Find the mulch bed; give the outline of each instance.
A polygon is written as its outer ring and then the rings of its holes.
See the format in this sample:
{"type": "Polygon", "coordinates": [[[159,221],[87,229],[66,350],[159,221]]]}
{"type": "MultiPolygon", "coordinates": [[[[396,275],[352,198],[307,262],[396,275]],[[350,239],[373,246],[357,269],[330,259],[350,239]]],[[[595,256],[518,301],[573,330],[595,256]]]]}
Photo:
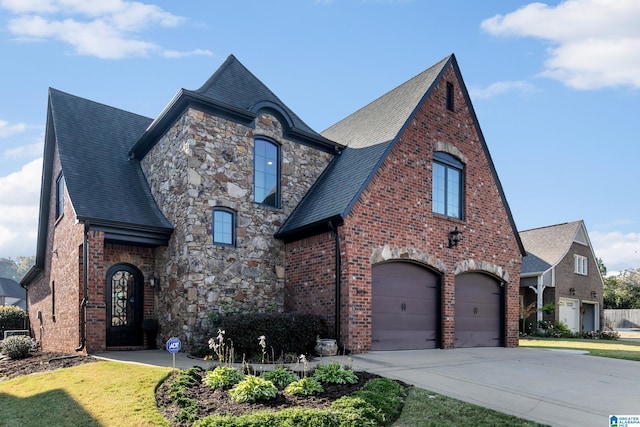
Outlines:
{"type": "Polygon", "coordinates": [[[15,360],[0,354],[0,381],[6,380],[20,376],[40,372],[52,371],[56,369],[67,367],[76,366],[81,364],[94,362],[99,360],[93,357],[81,355],[72,355],[63,353],[51,352],[37,352],[32,354],[27,358],[15,360]]]}

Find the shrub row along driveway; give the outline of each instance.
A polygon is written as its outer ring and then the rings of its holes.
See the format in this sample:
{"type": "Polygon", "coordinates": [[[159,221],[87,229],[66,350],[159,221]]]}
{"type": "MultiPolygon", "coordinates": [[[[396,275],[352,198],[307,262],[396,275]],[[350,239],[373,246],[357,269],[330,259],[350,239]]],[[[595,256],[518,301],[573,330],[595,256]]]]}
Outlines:
{"type": "MultiPolygon", "coordinates": [[[[326,363],[336,360],[349,365],[355,370],[363,370],[406,382],[421,388],[523,418],[554,426],[597,426],[608,425],[608,415],[640,415],[638,400],[640,393],[640,366],[638,362],[587,356],[579,352],[526,348],[471,348],[469,349],[372,352],[360,355],[329,357],[319,362],[326,363]]],[[[132,352],[112,352],[99,355],[111,359],[172,367],[172,358],[165,350],[132,352]]],[[[204,362],[188,358],[181,352],[176,359],[176,367],[210,366],[211,362],[204,362]]]]}

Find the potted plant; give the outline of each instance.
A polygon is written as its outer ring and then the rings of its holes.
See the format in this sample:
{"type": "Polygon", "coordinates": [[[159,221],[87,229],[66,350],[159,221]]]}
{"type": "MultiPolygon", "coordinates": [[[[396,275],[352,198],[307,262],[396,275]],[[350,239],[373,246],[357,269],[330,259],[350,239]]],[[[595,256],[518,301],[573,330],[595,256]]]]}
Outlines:
{"type": "Polygon", "coordinates": [[[142,323],[142,328],[145,333],[148,349],[155,349],[157,348],[156,344],[156,340],[158,328],[158,323],[156,319],[144,319],[142,323]]]}
{"type": "Polygon", "coordinates": [[[540,309],[543,313],[548,315],[553,314],[553,313],[555,309],[556,308],[554,303],[546,303],[548,304],[544,304],[540,309]]]}

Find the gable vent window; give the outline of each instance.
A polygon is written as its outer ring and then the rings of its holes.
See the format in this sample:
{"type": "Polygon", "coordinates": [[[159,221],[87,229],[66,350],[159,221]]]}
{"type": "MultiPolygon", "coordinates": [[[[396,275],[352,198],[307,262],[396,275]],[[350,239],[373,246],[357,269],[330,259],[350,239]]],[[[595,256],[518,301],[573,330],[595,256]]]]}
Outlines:
{"type": "Polygon", "coordinates": [[[234,211],[227,208],[218,207],[213,209],[212,229],[213,239],[213,244],[227,246],[235,246],[236,242],[236,215],[234,211]]]}
{"type": "Polygon", "coordinates": [[[454,111],[454,87],[453,83],[447,81],[446,86],[446,108],[450,111],[454,111]]]}
{"type": "Polygon", "coordinates": [[[56,182],[56,219],[60,218],[64,211],[64,188],[65,184],[64,177],[61,173],[56,182]]]}
{"type": "Polygon", "coordinates": [[[276,144],[264,139],[255,139],[254,144],[254,202],[274,207],[280,207],[280,147],[276,144]]]}
{"type": "Polygon", "coordinates": [[[588,275],[587,264],[588,266],[587,258],[583,256],[579,255],[574,255],[574,272],[577,274],[584,275],[588,275]]]}
{"type": "Polygon", "coordinates": [[[440,152],[434,153],[432,189],[432,211],[435,213],[458,219],[463,219],[463,177],[464,165],[456,158],[446,153],[440,152]]]}

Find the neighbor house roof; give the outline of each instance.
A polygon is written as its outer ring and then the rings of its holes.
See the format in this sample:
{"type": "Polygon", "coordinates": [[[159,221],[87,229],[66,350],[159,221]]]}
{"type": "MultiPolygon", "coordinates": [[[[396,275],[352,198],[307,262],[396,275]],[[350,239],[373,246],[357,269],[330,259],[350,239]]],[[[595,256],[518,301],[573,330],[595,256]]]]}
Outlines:
{"type": "Polygon", "coordinates": [[[7,297],[19,298],[23,299],[26,298],[26,290],[19,285],[19,283],[12,279],[3,277],[0,277],[0,296],[7,297]]]}
{"type": "Polygon", "coordinates": [[[556,265],[565,257],[574,241],[578,241],[590,247],[586,234],[586,229],[582,220],[522,231],[519,233],[527,254],[523,259],[521,270],[521,274],[541,273],[556,265]]]}

